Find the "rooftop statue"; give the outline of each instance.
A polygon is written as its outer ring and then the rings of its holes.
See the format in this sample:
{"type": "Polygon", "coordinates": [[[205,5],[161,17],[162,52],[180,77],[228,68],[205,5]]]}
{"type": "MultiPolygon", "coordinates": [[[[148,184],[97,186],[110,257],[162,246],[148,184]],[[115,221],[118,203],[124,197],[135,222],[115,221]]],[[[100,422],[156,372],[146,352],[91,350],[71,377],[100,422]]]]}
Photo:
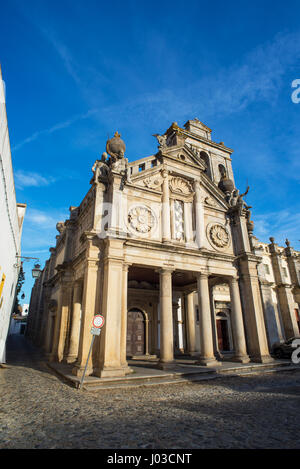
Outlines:
{"type": "Polygon", "coordinates": [[[92,184],[94,181],[97,182],[107,178],[109,170],[109,168],[107,162],[107,158],[108,156],[106,152],[104,152],[101,157],[101,160],[96,160],[92,168],[92,170],[94,174],[90,182],[92,184]]]}
{"type": "Polygon", "coordinates": [[[167,143],[167,136],[165,135],[153,134],[154,138],[155,136],[157,140],[159,145],[158,144],[158,148],[162,148],[166,146],[167,145],[166,141],[167,143]]]}

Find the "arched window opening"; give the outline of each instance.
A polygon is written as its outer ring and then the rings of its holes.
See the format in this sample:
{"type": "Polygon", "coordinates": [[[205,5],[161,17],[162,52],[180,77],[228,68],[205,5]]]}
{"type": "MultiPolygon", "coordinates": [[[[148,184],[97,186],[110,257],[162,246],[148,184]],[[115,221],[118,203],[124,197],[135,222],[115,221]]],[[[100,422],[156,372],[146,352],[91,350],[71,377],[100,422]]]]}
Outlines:
{"type": "Polygon", "coordinates": [[[205,168],[204,172],[209,178],[211,178],[211,174],[210,167],[209,157],[206,152],[202,151],[200,153],[200,157],[201,159],[204,163],[206,167],[206,170],[205,168]]]}
{"type": "Polygon", "coordinates": [[[218,167],[220,175],[220,178],[225,177],[226,177],[227,173],[226,174],[226,170],[224,166],[225,165],[219,164],[218,167]]]}

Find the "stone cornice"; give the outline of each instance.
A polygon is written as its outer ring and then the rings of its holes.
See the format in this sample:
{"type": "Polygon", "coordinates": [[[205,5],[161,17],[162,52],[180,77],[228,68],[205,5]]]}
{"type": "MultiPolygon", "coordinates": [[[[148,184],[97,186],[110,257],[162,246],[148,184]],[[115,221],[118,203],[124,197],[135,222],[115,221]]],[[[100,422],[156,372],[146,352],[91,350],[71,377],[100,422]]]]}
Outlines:
{"type": "Polygon", "coordinates": [[[199,250],[199,248],[185,248],[181,246],[166,243],[162,243],[159,241],[148,240],[130,239],[126,239],[124,246],[141,247],[152,249],[154,250],[172,252],[176,254],[191,255],[194,257],[197,257],[205,259],[215,259],[228,261],[233,263],[236,259],[236,256],[230,254],[210,251],[203,248],[199,250]]]}
{"type": "Polygon", "coordinates": [[[236,257],[237,260],[245,260],[253,262],[260,263],[262,258],[261,257],[249,252],[250,253],[245,252],[238,255],[236,257]]]}
{"type": "Polygon", "coordinates": [[[263,286],[275,287],[275,282],[268,281],[264,279],[259,278],[259,283],[263,286]]]}

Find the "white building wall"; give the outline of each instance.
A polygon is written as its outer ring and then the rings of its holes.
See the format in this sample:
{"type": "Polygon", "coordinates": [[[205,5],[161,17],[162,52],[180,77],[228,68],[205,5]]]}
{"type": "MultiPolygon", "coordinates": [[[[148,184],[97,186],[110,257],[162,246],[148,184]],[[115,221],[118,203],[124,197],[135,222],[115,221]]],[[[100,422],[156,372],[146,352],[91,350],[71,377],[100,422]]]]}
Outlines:
{"type": "Polygon", "coordinates": [[[0,363],[5,362],[5,345],[10,321],[11,313],[14,304],[16,287],[19,269],[14,266],[17,260],[15,255],[20,255],[20,243],[23,219],[25,212],[26,206],[22,204],[17,205],[16,200],[10,145],[4,96],[4,86],[2,80],[1,68],[0,71],[0,212],[1,216],[0,221],[0,303],[0,363]]]}

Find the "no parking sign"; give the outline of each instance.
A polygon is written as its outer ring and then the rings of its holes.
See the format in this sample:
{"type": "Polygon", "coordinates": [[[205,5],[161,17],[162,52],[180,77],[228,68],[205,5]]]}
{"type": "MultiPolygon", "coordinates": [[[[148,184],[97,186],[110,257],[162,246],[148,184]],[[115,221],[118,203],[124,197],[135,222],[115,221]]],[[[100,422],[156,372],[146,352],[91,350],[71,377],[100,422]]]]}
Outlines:
{"type": "Polygon", "coordinates": [[[104,318],[102,315],[98,314],[93,317],[91,332],[92,336],[93,334],[92,340],[89,351],[85,367],[78,389],[81,389],[84,379],[86,372],[93,345],[95,337],[100,335],[101,329],[103,327],[104,323],[104,318]]]}
{"type": "Polygon", "coordinates": [[[98,328],[102,328],[102,327],[104,324],[104,317],[102,315],[98,314],[99,315],[95,315],[93,319],[93,327],[98,328]]]}

